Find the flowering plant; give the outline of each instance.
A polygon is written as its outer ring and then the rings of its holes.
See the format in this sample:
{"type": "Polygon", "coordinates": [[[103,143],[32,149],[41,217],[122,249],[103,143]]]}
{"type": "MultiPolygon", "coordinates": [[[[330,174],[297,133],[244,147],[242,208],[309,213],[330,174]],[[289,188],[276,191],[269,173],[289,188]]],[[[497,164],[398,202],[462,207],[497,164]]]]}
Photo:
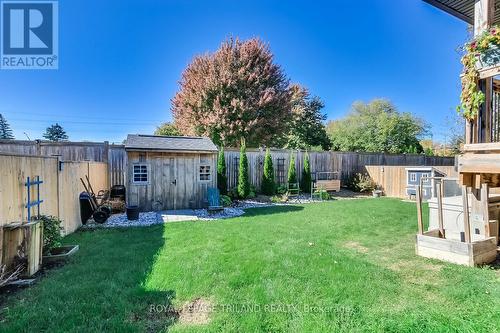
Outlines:
{"type": "Polygon", "coordinates": [[[480,107],[485,99],[485,95],[479,88],[479,72],[476,66],[478,59],[488,51],[490,50],[491,46],[500,46],[500,27],[494,26],[484,32],[475,39],[464,46],[465,54],[461,59],[464,69],[462,80],[461,103],[457,108],[457,111],[461,113],[469,121],[476,119],[480,107]]]}

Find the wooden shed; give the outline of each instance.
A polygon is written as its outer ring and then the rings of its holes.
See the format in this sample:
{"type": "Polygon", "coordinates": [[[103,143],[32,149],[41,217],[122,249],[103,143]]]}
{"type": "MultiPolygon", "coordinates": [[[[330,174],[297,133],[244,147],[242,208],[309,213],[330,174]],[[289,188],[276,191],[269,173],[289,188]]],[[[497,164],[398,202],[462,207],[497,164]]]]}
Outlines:
{"type": "Polygon", "coordinates": [[[217,186],[216,167],[218,149],[208,137],[179,137],[144,135],[128,135],[125,145],[128,160],[127,183],[127,204],[132,205],[138,205],[141,211],[195,208],[203,208],[207,206],[207,188],[217,186]]]}
{"type": "Polygon", "coordinates": [[[441,171],[433,167],[406,167],[406,193],[409,198],[416,197],[416,190],[418,185],[421,185],[422,197],[423,200],[427,200],[435,196],[435,179],[432,177],[445,177],[446,175],[441,171]]]}

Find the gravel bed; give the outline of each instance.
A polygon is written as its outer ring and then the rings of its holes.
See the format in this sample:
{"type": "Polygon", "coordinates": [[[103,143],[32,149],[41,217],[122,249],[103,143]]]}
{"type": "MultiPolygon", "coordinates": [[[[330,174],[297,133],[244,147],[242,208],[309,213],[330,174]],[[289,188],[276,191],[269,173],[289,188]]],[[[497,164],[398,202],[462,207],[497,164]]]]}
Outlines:
{"type": "MultiPolygon", "coordinates": [[[[310,195],[300,195],[299,200],[293,199],[287,202],[276,203],[253,200],[247,200],[235,201],[231,207],[226,207],[223,211],[210,213],[205,209],[196,209],[189,212],[193,214],[193,219],[203,221],[207,221],[237,217],[243,215],[245,209],[298,204],[305,204],[319,202],[317,199],[313,200],[310,199],[310,195]]],[[[91,219],[87,222],[88,223],[80,228],[84,229],[105,228],[125,227],[148,226],[165,223],[173,223],[171,222],[165,222],[162,218],[160,212],[144,212],[139,214],[139,219],[135,221],[129,221],[125,213],[111,215],[105,223],[101,224],[96,223],[91,219]]],[[[346,191],[334,199],[343,199],[365,197],[353,192],[346,191]]]]}
{"type": "Polygon", "coordinates": [[[263,207],[278,206],[286,205],[301,204],[306,204],[319,202],[316,196],[315,200],[311,200],[310,195],[300,195],[298,199],[294,198],[286,202],[276,202],[278,203],[271,202],[267,202],[252,200],[252,199],[237,201],[233,203],[233,207],[242,208],[240,209],[255,208],[263,207]]]}
{"type": "MultiPolygon", "coordinates": [[[[123,227],[132,227],[149,226],[157,224],[170,223],[168,222],[164,222],[159,212],[144,212],[139,214],[139,219],[134,221],[129,221],[125,213],[111,215],[105,223],[101,224],[94,222],[91,218],[86,224],[81,227],[83,229],[110,228],[123,227]]],[[[244,209],[229,207],[220,212],[209,213],[206,209],[202,209],[192,210],[193,214],[197,220],[206,221],[237,217],[244,214],[244,209]]]]}
{"type": "Polygon", "coordinates": [[[199,220],[215,220],[236,217],[240,216],[244,214],[244,208],[240,207],[227,207],[222,211],[218,212],[210,213],[205,209],[198,209],[194,211],[199,220]]]}
{"type": "Polygon", "coordinates": [[[81,227],[82,229],[105,228],[124,227],[147,226],[158,224],[162,224],[163,222],[161,218],[157,212],[140,212],[139,215],[139,219],[134,221],[129,221],[125,213],[111,215],[105,223],[101,224],[94,222],[91,218],[86,224],[81,227]]]}

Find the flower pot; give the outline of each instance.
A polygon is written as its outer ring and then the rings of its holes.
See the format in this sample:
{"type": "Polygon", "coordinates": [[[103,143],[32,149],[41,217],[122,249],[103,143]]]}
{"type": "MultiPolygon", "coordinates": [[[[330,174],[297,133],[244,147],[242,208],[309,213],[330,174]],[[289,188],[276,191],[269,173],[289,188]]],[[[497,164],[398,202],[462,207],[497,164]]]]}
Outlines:
{"type": "Polygon", "coordinates": [[[487,50],[483,52],[479,55],[475,64],[477,70],[485,69],[486,68],[495,66],[500,64],[500,49],[498,46],[491,44],[487,50]]]}
{"type": "Polygon", "coordinates": [[[64,262],[67,260],[76,253],[79,249],[79,245],[66,245],[64,246],[56,247],[51,250],[50,254],[43,255],[42,260],[43,263],[49,263],[64,262]]]}
{"type": "Polygon", "coordinates": [[[127,219],[130,220],[138,220],[139,218],[139,207],[135,205],[133,206],[128,206],[126,207],[126,211],[127,219]]]}

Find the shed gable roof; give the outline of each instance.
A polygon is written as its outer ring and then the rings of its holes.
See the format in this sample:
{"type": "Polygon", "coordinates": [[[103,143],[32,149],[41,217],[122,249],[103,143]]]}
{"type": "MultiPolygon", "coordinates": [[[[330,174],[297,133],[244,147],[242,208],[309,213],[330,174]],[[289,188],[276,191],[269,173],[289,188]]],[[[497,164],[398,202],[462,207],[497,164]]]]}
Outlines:
{"type": "Polygon", "coordinates": [[[213,142],[209,138],[205,137],[172,136],[157,136],[151,135],[129,134],[125,142],[125,149],[128,150],[176,151],[197,152],[203,151],[210,152],[217,152],[217,148],[213,142]]]}

